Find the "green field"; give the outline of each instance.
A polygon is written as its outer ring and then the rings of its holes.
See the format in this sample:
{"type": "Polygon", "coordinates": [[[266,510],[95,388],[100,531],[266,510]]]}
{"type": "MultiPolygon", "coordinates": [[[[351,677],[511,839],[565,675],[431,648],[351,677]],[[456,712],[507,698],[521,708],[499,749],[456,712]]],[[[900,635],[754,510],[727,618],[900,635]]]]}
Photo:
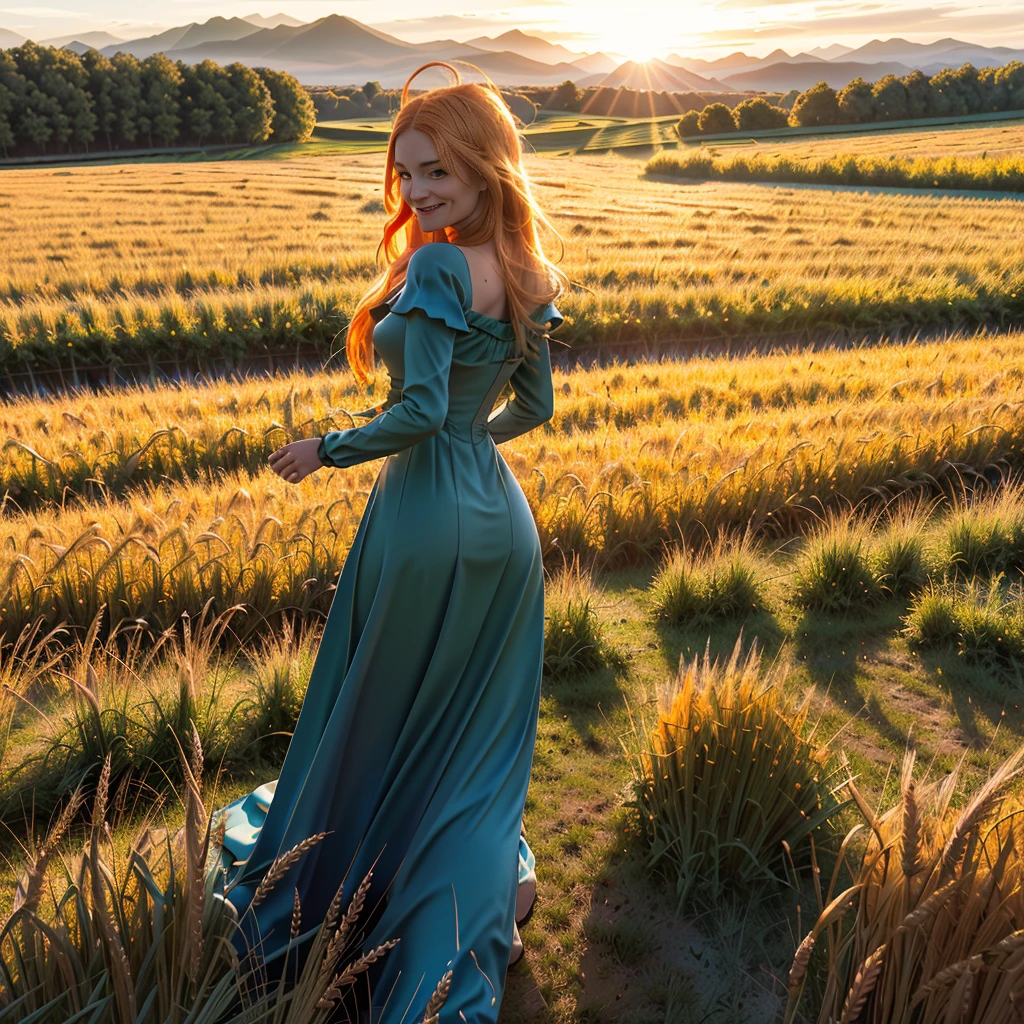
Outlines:
{"type": "MultiPolygon", "coordinates": [[[[523,134],[529,148],[537,152],[556,153],[590,152],[641,147],[658,147],[678,143],[675,127],[678,117],[632,118],[540,111],[536,120],[525,128],[523,134]]],[[[391,120],[365,121],[354,120],[318,122],[312,141],[341,140],[386,148],[391,125],[391,120]]]]}

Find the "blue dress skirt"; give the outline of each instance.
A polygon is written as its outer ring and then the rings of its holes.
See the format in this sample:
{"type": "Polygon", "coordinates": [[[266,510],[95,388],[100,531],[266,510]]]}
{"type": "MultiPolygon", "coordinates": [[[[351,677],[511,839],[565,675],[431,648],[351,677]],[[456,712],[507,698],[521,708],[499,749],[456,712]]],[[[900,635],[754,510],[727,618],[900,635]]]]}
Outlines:
{"type": "MultiPolygon", "coordinates": [[[[288,946],[294,891],[298,889],[303,921],[288,963],[315,935],[341,882],[344,908],[372,865],[373,880],[361,919],[361,943],[350,959],[392,938],[400,940],[367,972],[371,1024],[419,1023],[433,989],[450,968],[453,978],[438,1024],[496,1021],[513,937],[518,883],[533,876],[533,857],[520,831],[537,730],[544,637],[544,595],[540,544],[532,513],[521,487],[495,446],[551,419],[554,403],[548,340],[541,338],[537,357],[516,355],[512,325],[474,311],[467,258],[454,244],[430,243],[411,256],[403,290],[375,313],[374,344],[393,384],[384,411],[364,425],[326,434],[320,452],[339,470],[385,456],[337,584],[304,701],[275,789],[258,791],[227,806],[226,846],[241,863],[233,865],[227,897],[240,913],[239,953],[257,942],[270,977],[288,946]],[[330,833],[299,860],[261,903],[249,907],[256,888],[276,856],[320,831],[330,833]],[[510,380],[515,396],[490,416],[497,395],[510,380]]],[[[558,327],[562,320],[553,305],[536,311],[533,320],[558,327]]]]}

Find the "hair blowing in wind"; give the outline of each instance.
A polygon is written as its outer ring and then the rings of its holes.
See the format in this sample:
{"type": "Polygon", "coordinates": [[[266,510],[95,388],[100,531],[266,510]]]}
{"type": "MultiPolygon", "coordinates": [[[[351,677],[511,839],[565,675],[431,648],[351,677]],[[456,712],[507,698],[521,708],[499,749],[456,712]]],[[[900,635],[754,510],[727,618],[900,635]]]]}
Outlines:
{"type": "Polygon", "coordinates": [[[455,66],[436,60],[420,67],[407,79],[387,150],[383,187],[386,221],[376,255],[385,267],[356,307],[345,341],[349,364],[358,379],[365,382],[373,369],[371,309],[404,282],[407,263],[418,247],[433,242],[454,242],[471,247],[493,237],[519,353],[525,356],[537,340],[530,335],[545,328],[529,319],[533,310],[552,301],[567,283],[566,275],[545,256],[538,232],[539,223],[561,238],[535,201],[522,160],[522,144],[516,122],[494,83],[463,83],[455,66]],[[416,128],[431,137],[443,165],[463,181],[473,185],[485,184],[479,215],[468,229],[457,234],[451,229],[422,231],[412,208],[403,200],[395,167],[395,141],[403,131],[416,128]],[[446,67],[455,77],[455,85],[436,88],[410,99],[409,85],[420,72],[432,66],[446,67]]]}

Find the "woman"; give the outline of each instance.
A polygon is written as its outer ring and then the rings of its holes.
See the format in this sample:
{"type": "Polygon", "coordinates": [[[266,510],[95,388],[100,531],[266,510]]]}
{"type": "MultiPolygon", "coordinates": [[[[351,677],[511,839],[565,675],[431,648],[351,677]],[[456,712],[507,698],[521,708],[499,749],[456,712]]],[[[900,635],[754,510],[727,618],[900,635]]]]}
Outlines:
{"type": "Polygon", "coordinates": [[[347,336],[347,356],[355,375],[365,382],[376,350],[387,365],[392,387],[382,412],[366,424],[290,443],[270,455],[270,465],[285,480],[295,484],[323,465],[342,469],[386,455],[336,588],[306,696],[272,800],[269,786],[229,806],[227,840],[241,860],[228,891],[251,943],[258,941],[270,974],[287,946],[294,888],[299,891],[305,940],[315,933],[344,875],[343,906],[373,866],[364,952],[394,937],[400,941],[369,972],[374,1022],[420,1021],[435,984],[451,968],[451,987],[439,1021],[482,1023],[496,1020],[514,938],[518,881],[533,865],[520,831],[536,734],[544,633],[543,582],[539,537],[524,493],[495,446],[551,419],[553,394],[546,326],[562,323],[552,303],[566,278],[544,255],[536,230],[546,219],[531,197],[514,120],[493,84],[461,83],[454,67],[431,61],[454,72],[456,84],[410,98],[407,81],[387,152],[384,187],[387,220],[378,252],[387,267],[358,305],[347,336]],[[274,857],[321,831],[328,833],[256,907],[249,906],[274,857]],[[509,381],[515,397],[490,416],[495,399],[509,381]]]}

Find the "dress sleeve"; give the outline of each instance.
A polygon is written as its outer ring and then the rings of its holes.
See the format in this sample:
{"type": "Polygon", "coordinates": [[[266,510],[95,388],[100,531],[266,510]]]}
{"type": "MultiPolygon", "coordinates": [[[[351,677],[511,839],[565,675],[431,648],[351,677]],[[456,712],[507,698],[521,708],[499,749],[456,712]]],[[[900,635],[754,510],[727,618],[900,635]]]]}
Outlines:
{"type": "MultiPolygon", "coordinates": [[[[554,411],[554,399],[549,344],[547,338],[540,338],[537,356],[530,354],[515,370],[510,379],[514,392],[514,397],[496,410],[487,421],[488,429],[495,443],[500,443],[521,435],[551,419],[554,411]]],[[[562,319],[554,305],[549,304],[533,320],[538,321],[548,321],[553,329],[561,324],[562,319]]]]}
{"type": "Polygon", "coordinates": [[[444,243],[433,243],[420,248],[409,261],[405,286],[390,311],[405,318],[404,379],[400,400],[364,425],[326,433],[321,440],[318,450],[323,464],[344,468],[401,451],[437,433],[444,422],[448,409],[448,384],[455,334],[468,329],[464,313],[467,289],[457,261],[444,251],[450,247],[444,243]]]}

